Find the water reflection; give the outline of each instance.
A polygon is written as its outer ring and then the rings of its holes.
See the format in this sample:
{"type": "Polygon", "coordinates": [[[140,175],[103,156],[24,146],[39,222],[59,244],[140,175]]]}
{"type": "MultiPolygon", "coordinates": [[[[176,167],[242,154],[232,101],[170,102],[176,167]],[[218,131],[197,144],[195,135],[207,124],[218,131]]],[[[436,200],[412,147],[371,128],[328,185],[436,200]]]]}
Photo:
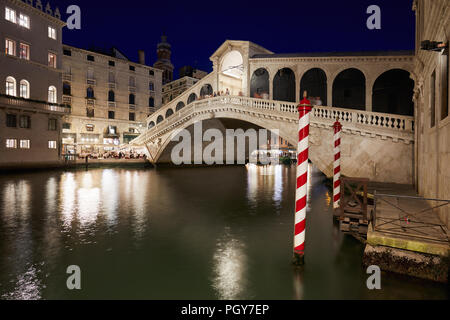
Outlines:
{"type": "Polygon", "coordinates": [[[284,187],[283,179],[287,178],[283,174],[285,167],[281,165],[269,165],[265,166],[250,164],[246,165],[247,173],[247,197],[250,203],[254,206],[256,206],[261,193],[268,193],[278,208],[281,203],[283,195],[283,185],[284,187]]]}
{"type": "Polygon", "coordinates": [[[219,299],[228,300],[243,299],[242,295],[246,289],[246,277],[247,257],[245,251],[245,245],[240,241],[232,236],[228,228],[225,235],[218,240],[216,251],[213,258],[214,275],[213,280],[213,286],[219,299]]]}
{"type": "Polygon", "coordinates": [[[15,285],[14,289],[10,292],[1,296],[2,299],[9,300],[38,300],[42,298],[41,291],[46,288],[39,279],[39,273],[38,268],[34,266],[30,266],[27,271],[19,275],[15,281],[15,285]]]}
{"type": "Polygon", "coordinates": [[[118,178],[117,173],[112,170],[105,170],[102,172],[101,183],[102,209],[103,214],[105,215],[108,226],[110,227],[116,224],[117,220],[118,209],[119,199],[119,195],[118,178]]]}

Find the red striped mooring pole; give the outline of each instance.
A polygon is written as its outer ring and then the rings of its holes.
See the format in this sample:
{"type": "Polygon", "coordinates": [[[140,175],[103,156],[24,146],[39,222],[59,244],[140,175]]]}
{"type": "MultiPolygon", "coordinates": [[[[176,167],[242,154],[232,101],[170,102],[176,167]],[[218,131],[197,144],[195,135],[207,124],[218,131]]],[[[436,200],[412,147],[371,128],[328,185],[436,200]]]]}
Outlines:
{"type": "Polygon", "coordinates": [[[295,214],[294,252],[294,259],[293,261],[295,265],[304,265],[305,238],[306,218],[307,190],[308,165],[309,145],[309,141],[310,113],[312,109],[310,101],[307,98],[307,93],[305,90],[303,101],[302,99],[298,107],[299,113],[299,137],[298,150],[297,173],[296,199],[295,214]]]}
{"type": "Polygon", "coordinates": [[[337,119],[333,126],[334,130],[334,160],[333,191],[333,208],[335,209],[339,208],[341,196],[341,186],[340,175],[341,169],[340,165],[341,151],[341,135],[342,127],[341,123],[337,119]]]}

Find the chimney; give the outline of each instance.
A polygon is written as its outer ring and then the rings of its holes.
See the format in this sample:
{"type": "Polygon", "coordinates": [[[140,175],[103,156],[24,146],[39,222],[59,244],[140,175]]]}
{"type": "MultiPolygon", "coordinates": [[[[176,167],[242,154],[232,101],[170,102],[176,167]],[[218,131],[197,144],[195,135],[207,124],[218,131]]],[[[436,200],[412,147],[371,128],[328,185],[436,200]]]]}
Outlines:
{"type": "Polygon", "coordinates": [[[143,65],[147,64],[145,62],[145,51],[143,50],[139,50],[138,53],[139,59],[139,63],[143,65]]]}

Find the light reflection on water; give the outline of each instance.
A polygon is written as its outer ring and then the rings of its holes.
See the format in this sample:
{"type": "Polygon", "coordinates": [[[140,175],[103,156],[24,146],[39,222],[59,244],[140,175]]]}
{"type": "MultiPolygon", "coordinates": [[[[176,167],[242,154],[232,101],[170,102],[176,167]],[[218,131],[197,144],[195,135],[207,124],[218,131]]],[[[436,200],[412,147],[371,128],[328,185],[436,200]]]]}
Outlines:
{"type": "Polygon", "coordinates": [[[0,298],[6,299],[149,298],[263,299],[360,298],[416,298],[419,293],[428,298],[448,298],[445,289],[391,279],[383,280],[384,292],[379,295],[367,292],[365,285],[366,276],[361,267],[362,245],[342,236],[332,221],[330,194],[323,184],[323,177],[311,165],[308,179],[307,266],[304,272],[294,272],[290,263],[294,215],[295,179],[295,167],[250,165],[243,167],[208,168],[198,169],[136,170],[104,169],[68,172],[44,172],[13,176],[0,176],[0,298]],[[81,293],[68,292],[65,286],[66,269],[69,264],[79,264],[87,273],[96,275],[85,282],[81,293]],[[111,279],[117,280],[120,284],[110,286],[111,279]]]}
{"type": "Polygon", "coordinates": [[[228,227],[224,236],[218,239],[216,252],[213,257],[214,265],[214,269],[213,288],[215,289],[220,300],[233,300],[246,298],[242,295],[246,288],[246,273],[247,259],[245,251],[245,245],[237,239],[233,238],[228,227]]]}

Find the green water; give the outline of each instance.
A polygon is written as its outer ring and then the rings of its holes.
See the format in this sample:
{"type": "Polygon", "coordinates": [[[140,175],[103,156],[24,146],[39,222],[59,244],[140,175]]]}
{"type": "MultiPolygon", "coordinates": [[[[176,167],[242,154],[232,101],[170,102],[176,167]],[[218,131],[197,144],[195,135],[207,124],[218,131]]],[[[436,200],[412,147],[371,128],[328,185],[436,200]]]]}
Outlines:
{"type": "Polygon", "coordinates": [[[382,291],[369,291],[366,286],[367,275],[361,265],[363,245],[352,238],[341,234],[332,219],[331,200],[322,175],[311,166],[306,241],[306,265],[303,271],[296,271],[291,264],[295,177],[295,167],[279,166],[273,167],[242,167],[150,169],[94,169],[87,171],[59,171],[28,173],[0,176],[0,298],[5,299],[421,299],[448,299],[447,286],[382,273],[382,291]],[[66,268],[77,264],[81,269],[82,290],[72,292],[66,288],[66,268]]]}

